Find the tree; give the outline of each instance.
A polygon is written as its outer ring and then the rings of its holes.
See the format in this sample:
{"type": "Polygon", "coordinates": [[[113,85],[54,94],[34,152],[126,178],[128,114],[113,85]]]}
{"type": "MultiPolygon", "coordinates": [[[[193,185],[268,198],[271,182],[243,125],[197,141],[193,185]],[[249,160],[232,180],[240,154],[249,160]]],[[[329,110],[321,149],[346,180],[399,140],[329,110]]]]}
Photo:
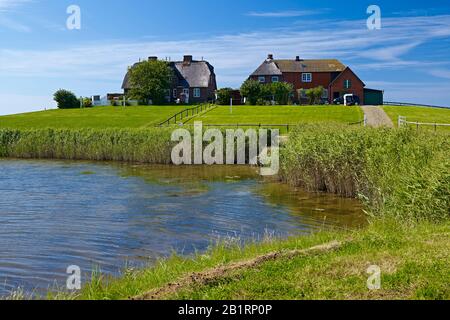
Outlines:
{"type": "Polygon", "coordinates": [[[217,91],[217,104],[222,105],[228,105],[230,102],[231,97],[232,99],[232,93],[233,89],[229,88],[222,88],[217,91]]]}
{"type": "Polygon", "coordinates": [[[288,103],[290,96],[293,91],[293,85],[289,83],[283,82],[274,82],[269,85],[272,96],[276,103],[280,105],[285,105],[288,103]]]}
{"type": "Polygon", "coordinates": [[[129,79],[131,87],[129,96],[133,99],[146,103],[151,100],[154,103],[164,103],[167,92],[170,88],[173,73],[167,62],[155,60],[156,61],[145,61],[138,64],[129,70],[129,79]]]}
{"type": "Polygon", "coordinates": [[[242,96],[247,98],[248,103],[251,105],[256,105],[257,102],[261,95],[262,89],[262,84],[258,81],[250,79],[247,79],[242,85],[240,89],[241,94],[242,96]]]}
{"type": "Polygon", "coordinates": [[[61,90],[56,91],[54,95],[54,99],[57,103],[57,107],[61,109],[65,109],[78,108],[80,107],[80,103],[78,99],[73,92],[63,89],[59,89],[61,90]]]}

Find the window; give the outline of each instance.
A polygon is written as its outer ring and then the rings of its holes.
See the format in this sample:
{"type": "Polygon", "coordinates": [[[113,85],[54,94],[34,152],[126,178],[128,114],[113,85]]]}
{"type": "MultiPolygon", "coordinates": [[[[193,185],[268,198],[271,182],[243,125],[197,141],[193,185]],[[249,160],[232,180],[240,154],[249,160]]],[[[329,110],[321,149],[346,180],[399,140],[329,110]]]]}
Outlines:
{"type": "Polygon", "coordinates": [[[328,89],[324,89],[323,92],[322,98],[324,99],[328,99],[328,89]]]}
{"type": "Polygon", "coordinates": [[[173,89],[173,98],[177,98],[177,89],[173,89]]]}
{"type": "Polygon", "coordinates": [[[312,73],[302,73],[302,82],[312,82],[312,73]]]}
{"type": "Polygon", "coordinates": [[[200,88],[194,88],[193,93],[194,97],[196,98],[200,98],[201,96],[201,92],[200,88]]]}
{"type": "Polygon", "coordinates": [[[183,89],[183,94],[187,96],[189,95],[189,89],[183,89]]]}
{"type": "Polygon", "coordinates": [[[275,83],[278,82],[279,82],[279,77],[277,76],[273,76],[271,80],[271,81],[275,83]]]}
{"type": "Polygon", "coordinates": [[[260,76],[259,75],[258,80],[260,83],[264,83],[265,81],[265,77],[264,76],[260,76]]]}
{"type": "Polygon", "coordinates": [[[344,83],[344,88],[346,89],[350,89],[352,85],[351,80],[345,80],[344,83]]]}

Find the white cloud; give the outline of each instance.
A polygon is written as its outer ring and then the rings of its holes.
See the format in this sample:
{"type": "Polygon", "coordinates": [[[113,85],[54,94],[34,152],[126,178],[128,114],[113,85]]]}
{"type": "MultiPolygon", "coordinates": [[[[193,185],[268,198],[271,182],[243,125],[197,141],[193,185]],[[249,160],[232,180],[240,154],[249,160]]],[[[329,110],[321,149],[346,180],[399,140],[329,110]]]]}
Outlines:
{"type": "Polygon", "coordinates": [[[429,71],[430,74],[436,77],[448,79],[450,79],[450,70],[446,69],[433,69],[429,71]]]}
{"type": "Polygon", "coordinates": [[[443,36],[435,32],[450,24],[450,15],[427,18],[422,17],[402,18],[384,18],[383,29],[379,31],[369,31],[365,26],[365,21],[330,21],[322,24],[322,28],[306,28],[297,26],[281,29],[188,40],[159,41],[151,40],[119,41],[86,44],[75,47],[65,47],[55,50],[28,50],[0,49],[0,74],[19,77],[28,76],[92,79],[101,80],[117,79],[119,83],[127,66],[141,58],[152,55],[180,59],[183,54],[188,53],[192,54],[198,59],[203,56],[215,66],[219,81],[227,78],[226,85],[238,85],[270,52],[281,58],[292,58],[298,55],[304,58],[337,58],[350,65],[357,65],[359,69],[402,67],[416,67],[420,68],[439,61],[424,61],[421,56],[413,60],[404,59],[403,56],[414,51],[419,46],[443,36]]]}
{"type": "Polygon", "coordinates": [[[250,12],[246,14],[247,16],[258,17],[274,18],[293,17],[298,17],[314,15],[321,13],[324,10],[301,10],[303,11],[296,10],[290,10],[292,11],[287,11],[265,12],[250,12]]]}
{"type": "Polygon", "coordinates": [[[0,12],[10,11],[10,10],[20,6],[24,4],[32,2],[34,0],[0,0],[0,12]]]}

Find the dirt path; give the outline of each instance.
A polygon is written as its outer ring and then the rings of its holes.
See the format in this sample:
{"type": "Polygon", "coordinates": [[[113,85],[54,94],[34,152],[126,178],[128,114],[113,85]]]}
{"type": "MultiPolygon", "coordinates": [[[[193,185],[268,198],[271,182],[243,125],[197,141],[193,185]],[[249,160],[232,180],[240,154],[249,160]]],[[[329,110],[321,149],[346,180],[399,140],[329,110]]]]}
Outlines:
{"type": "Polygon", "coordinates": [[[367,118],[367,122],[368,126],[373,127],[386,127],[393,128],[394,126],[393,122],[381,107],[371,106],[362,106],[362,109],[367,118]]]}
{"type": "Polygon", "coordinates": [[[288,259],[296,256],[312,254],[334,250],[342,246],[342,243],[337,241],[332,241],[332,242],[305,249],[274,252],[263,255],[250,260],[242,261],[219,267],[202,272],[194,273],[188,275],[174,283],[169,283],[161,288],[155,289],[143,295],[132,298],[134,300],[158,300],[175,293],[181,289],[196,284],[202,285],[213,282],[226,276],[231,272],[249,268],[255,268],[268,261],[271,261],[282,258],[288,259]]]}

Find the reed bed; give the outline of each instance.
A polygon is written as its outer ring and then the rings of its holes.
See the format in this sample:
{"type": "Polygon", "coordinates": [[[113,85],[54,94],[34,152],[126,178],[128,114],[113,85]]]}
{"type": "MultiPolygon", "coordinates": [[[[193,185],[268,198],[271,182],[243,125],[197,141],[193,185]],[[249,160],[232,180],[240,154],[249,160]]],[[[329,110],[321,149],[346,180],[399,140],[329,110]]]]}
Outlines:
{"type": "Polygon", "coordinates": [[[0,157],[21,158],[46,159],[87,160],[138,162],[156,164],[169,164],[171,160],[171,151],[173,144],[170,140],[171,130],[158,128],[138,129],[126,129],[75,129],[71,130],[53,129],[21,130],[0,129],[0,157]]]}
{"type": "Polygon", "coordinates": [[[398,130],[362,128],[343,126],[319,126],[299,126],[291,135],[288,143],[281,153],[281,161],[282,179],[293,185],[303,187],[311,191],[325,191],[349,197],[358,197],[365,202],[369,214],[375,216],[393,216],[404,221],[430,220],[437,221],[448,219],[450,215],[450,137],[447,133],[436,134],[428,132],[419,132],[408,128],[398,130]]]}

